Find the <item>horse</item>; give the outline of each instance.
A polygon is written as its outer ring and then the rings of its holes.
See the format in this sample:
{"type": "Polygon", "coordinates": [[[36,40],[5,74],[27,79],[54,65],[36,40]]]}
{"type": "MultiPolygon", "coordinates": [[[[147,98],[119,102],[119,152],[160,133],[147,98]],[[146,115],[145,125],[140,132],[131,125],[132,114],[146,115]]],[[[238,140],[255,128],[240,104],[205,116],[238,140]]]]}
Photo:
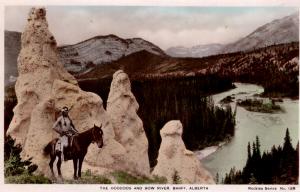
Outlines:
{"type": "MultiPolygon", "coordinates": [[[[65,155],[65,161],[72,160],[73,160],[74,172],[74,179],[82,178],[81,177],[81,172],[82,164],[88,148],[90,144],[96,142],[98,147],[98,148],[102,148],[104,143],[103,142],[103,133],[102,128],[101,130],[102,125],[99,127],[95,125],[94,126],[88,130],[73,136],[71,143],[64,152],[68,151],[70,155],[65,155]],[[79,161],[79,166],[78,164],[79,161]]],[[[57,168],[58,174],[61,178],[62,177],[61,170],[61,165],[62,159],[61,155],[62,155],[60,151],[55,150],[55,146],[59,138],[55,138],[47,144],[44,148],[44,155],[49,155],[50,153],[50,160],[49,164],[51,171],[52,175],[55,176],[54,172],[53,171],[53,164],[56,158],[57,157],[58,157],[57,168]]]]}

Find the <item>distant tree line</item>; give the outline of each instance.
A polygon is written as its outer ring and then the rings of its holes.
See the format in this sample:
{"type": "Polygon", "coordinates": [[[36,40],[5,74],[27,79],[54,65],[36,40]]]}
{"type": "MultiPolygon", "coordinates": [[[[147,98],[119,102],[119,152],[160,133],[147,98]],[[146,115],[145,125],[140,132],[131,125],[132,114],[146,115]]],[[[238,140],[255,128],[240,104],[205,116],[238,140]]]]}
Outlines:
{"type": "Polygon", "coordinates": [[[247,149],[248,155],[246,164],[242,170],[236,170],[233,167],[228,174],[227,172],[225,178],[223,181],[224,184],[298,184],[299,168],[299,141],[295,150],[291,143],[291,139],[289,134],[289,130],[287,128],[286,133],[284,140],[283,147],[279,146],[277,147],[273,146],[270,152],[264,152],[261,154],[260,146],[260,142],[258,137],[256,137],[256,142],[253,142],[251,151],[251,146],[249,141],[247,149]]]}
{"type": "MultiPolygon", "coordinates": [[[[142,77],[131,79],[132,87],[132,91],[135,96],[140,107],[138,113],[143,122],[145,131],[150,145],[148,150],[151,167],[155,166],[161,141],[160,130],[168,121],[176,119],[180,120],[183,125],[183,139],[185,144],[188,149],[193,150],[200,149],[227,139],[234,135],[235,119],[234,115],[230,107],[221,108],[215,107],[213,102],[209,95],[233,88],[232,82],[227,78],[220,78],[215,75],[204,75],[206,76],[182,77],[178,77],[144,78],[142,77]]],[[[88,80],[79,82],[81,88],[87,91],[91,91],[100,95],[103,100],[105,106],[110,87],[111,79],[98,79],[96,80],[88,80]]]]}
{"type": "MultiPolygon", "coordinates": [[[[299,69],[299,65],[292,62],[293,58],[294,60],[298,60],[299,56],[299,42],[294,43],[275,45],[258,49],[247,53],[239,52],[232,54],[228,58],[224,58],[224,63],[221,68],[217,73],[222,76],[230,77],[233,81],[237,81],[241,82],[258,84],[264,86],[264,95],[272,97],[282,96],[293,97],[299,95],[299,82],[298,77],[299,69]]],[[[214,61],[217,63],[220,61],[214,61]]]]}

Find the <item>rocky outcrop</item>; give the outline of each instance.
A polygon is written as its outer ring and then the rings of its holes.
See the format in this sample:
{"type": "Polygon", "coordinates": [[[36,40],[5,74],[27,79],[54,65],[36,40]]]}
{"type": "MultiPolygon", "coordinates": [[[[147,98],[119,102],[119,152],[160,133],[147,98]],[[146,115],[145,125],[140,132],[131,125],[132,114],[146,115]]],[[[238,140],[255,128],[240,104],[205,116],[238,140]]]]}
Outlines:
{"type": "Polygon", "coordinates": [[[14,116],[7,133],[13,135],[18,143],[24,144],[30,123],[31,113],[36,105],[51,95],[52,85],[55,79],[60,79],[68,82],[72,84],[77,85],[75,78],[65,71],[55,56],[56,54],[56,42],[52,35],[48,30],[48,25],[45,16],[45,9],[32,9],[28,17],[28,23],[21,37],[22,48],[18,57],[18,70],[19,76],[16,83],[15,88],[18,104],[14,110],[14,116]]]}
{"type": "MultiPolygon", "coordinates": [[[[22,156],[24,158],[33,157],[32,162],[38,165],[38,171],[48,175],[49,173],[49,157],[43,156],[43,149],[47,143],[58,136],[52,129],[52,126],[55,121],[55,114],[64,106],[72,108],[69,114],[76,128],[81,132],[91,128],[95,124],[102,127],[104,134],[104,147],[100,149],[93,145],[90,146],[83,165],[83,169],[89,168],[98,172],[109,170],[121,169],[124,163],[125,148],[120,143],[115,140],[114,130],[102,105],[102,101],[100,97],[93,93],[82,91],[79,87],[75,78],[66,71],[58,58],[56,42],[53,36],[49,31],[46,19],[46,12],[44,8],[33,8],[30,12],[28,18],[28,23],[22,35],[21,41],[22,43],[21,50],[18,59],[18,68],[19,76],[16,83],[15,88],[18,103],[14,110],[14,116],[10,124],[7,134],[12,136],[23,147],[22,156]]],[[[62,165],[62,174],[67,177],[72,175],[73,169],[72,162],[70,161],[62,165]]]]}
{"type": "Polygon", "coordinates": [[[139,106],[134,96],[131,91],[131,86],[130,81],[127,74],[120,70],[114,73],[108,98],[107,105],[107,111],[110,117],[116,135],[115,139],[124,146],[126,150],[126,161],[124,165],[127,171],[138,175],[142,175],[146,176],[150,174],[150,169],[148,155],[148,143],[143,126],[143,123],[137,114],[139,106]]]}
{"type": "Polygon", "coordinates": [[[204,168],[202,166],[200,162],[192,151],[187,150],[183,141],[181,137],[182,136],[183,128],[181,122],[176,120],[174,120],[169,122],[161,129],[160,133],[162,140],[156,165],[152,173],[154,175],[166,177],[169,183],[174,183],[174,179],[177,178],[181,183],[188,184],[202,183],[209,184],[213,184],[214,182],[213,178],[209,172],[204,168]]]}

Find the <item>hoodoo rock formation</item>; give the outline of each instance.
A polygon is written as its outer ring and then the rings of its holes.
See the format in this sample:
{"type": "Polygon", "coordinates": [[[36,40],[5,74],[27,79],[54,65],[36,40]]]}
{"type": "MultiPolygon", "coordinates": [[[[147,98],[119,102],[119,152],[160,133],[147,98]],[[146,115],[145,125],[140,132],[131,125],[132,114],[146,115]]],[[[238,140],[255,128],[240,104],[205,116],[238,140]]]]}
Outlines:
{"type": "Polygon", "coordinates": [[[150,169],[148,155],[148,143],[143,126],[143,123],[137,114],[137,111],[139,107],[134,95],[132,94],[130,81],[128,75],[121,70],[114,73],[108,98],[107,105],[107,111],[110,116],[113,127],[116,135],[115,139],[123,145],[126,149],[126,159],[125,166],[127,171],[135,174],[142,175],[146,176],[150,174],[150,169]]]}
{"type": "Polygon", "coordinates": [[[18,68],[19,76],[16,83],[15,88],[18,104],[14,110],[14,116],[9,128],[8,133],[14,137],[18,143],[24,144],[30,123],[31,112],[33,111],[34,107],[51,94],[52,85],[55,79],[60,79],[68,82],[72,84],[77,85],[75,78],[65,71],[62,66],[58,61],[56,56],[56,42],[52,34],[48,30],[48,25],[45,16],[45,9],[32,9],[28,18],[28,23],[21,38],[22,46],[18,59],[18,68]]]}
{"type": "MultiPolygon", "coordinates": [[[[101,98],[96,94],[82,91],[78,86],[76,79],[64,69],[58,58],[57,53],[56,41],[53,36],[49,31],[46,19],[46,12],[44,8],[32,8],[29,14],[28,23],[22,35],[22,47],[18,59],[18,68],[19,76],[16,83],[15,88],[18,103],[14,110],[14,116],[10,124],[7,134],[12,136],[23,147],[22,156],[24,158],[33,157],[32,162],[38,165],[38,171],[47,175],[51,172],[48,166],[49,158],[43,155],[43,149],[47,143],[58,136],[52,129],[52,126],[55,121],[55,114],[64,106],[72,108],[69,114],[76,128],[81,132],[91,128],[95,124],[102,127],[104,134],[104,146],[101,150],[92,144],[89,149],[82,169],[88,168],[99,171],[109,169],[120,169],[123,165],[125,149],[120,143],[115,140],[114,130],[110,122],[107,114],[103,107],[101,98]]],[[[72,175],[73,170],[72,162],[70,161],[62,165],[62,175],[68,177],[72,175]]]]}
{"type": "Polygon", "coordinates": [[[182,136],[183,128],[181,122],[177,120],[173,120],[168,122],[161,130],[160,133],[162,140],[160,147],[158,156],[157,163],[152,173],[154,175],[162,176],[166,177],[169,183],[174,183],[173,179],[176,177],[176,173],[178,178],[183,184],[191,184],[200,183],[213,184],[214,182],[213,178],[211,175],[201,164],[194,153],[191,151],[187,150],[181,136],[182,136]]]}

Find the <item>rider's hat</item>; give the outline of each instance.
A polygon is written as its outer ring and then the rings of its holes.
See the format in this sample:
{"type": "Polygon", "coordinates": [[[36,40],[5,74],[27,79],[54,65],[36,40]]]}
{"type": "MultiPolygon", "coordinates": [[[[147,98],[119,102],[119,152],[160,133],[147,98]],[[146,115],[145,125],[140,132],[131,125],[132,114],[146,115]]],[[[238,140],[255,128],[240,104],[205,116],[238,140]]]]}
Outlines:
{"type": "Polygon", "coordinates": [[[62,112],[68,112],[69,111],[68,107],[64,106],[61,111],[62,112]]]}

